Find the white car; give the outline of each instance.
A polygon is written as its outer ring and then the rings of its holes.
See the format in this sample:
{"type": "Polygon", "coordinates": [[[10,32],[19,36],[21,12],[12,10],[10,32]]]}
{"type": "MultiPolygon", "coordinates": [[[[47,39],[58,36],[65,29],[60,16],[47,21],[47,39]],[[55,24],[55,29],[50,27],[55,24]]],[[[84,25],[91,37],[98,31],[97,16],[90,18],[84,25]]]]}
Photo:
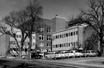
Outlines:
{"type": "Polygon", "coordinates": [[[45,58],[50,59],[54,59],[55,57],[55,52],[49,52],[49,53],[45,55],[45,58]]]}
{"type": "Polygon", "coordinates": [[[75,53],[74,55],[73,51],[68,51],[65,53],[68,58],[71,57],[75,57],[75,53]]]}
{"type": "Polygon", "coordinates": [[[55,53],[55,59],[58,59],[62,57],[63,56],[59,53],[55,53]]]}
{"type": "Polygon", "coordinates": [[[76,50],[72,50],[72,51],[75,55],[75,57],[79,57],[83,56],[83,53],[79,52],[76,50]]]}
{"type": "Polygon", "coordinates": [[[97,53],[95,51],[91,50],[87,50],[86,52],[87,56],[97,56],[97,53]]]}
{"type": "Polygon", "coordinates": [[[65,52],[67,51],[60,51],[61,58],[65,58],[66,57],[65,52]]]}

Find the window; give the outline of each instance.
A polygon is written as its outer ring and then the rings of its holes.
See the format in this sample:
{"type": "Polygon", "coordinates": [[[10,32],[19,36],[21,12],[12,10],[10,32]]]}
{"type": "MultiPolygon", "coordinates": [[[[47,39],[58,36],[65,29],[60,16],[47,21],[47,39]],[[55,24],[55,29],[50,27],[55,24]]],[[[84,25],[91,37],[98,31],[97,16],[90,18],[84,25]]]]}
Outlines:
{"type": "Polygon", "coordinates": [[[73,42],[71,42],[72,47],[73,46],[73,42]]]}
{"type": "Polygon", "coordinates": [[[17,38],[21,38],[23,36],[19,35],[16,35],[17,38]]]}
{"type": "Polygon", "coordinates": [[[66,47],[64,42],[63,47],[66,47]]]}
{"type": "Polygon", "coordinates": [[[32,39],[35,39],[35,36],[32,36],[32,39]]]}
{"type": "Polygon", "coordinates": [[[56,45],[56,49],[58,46],[59,45],[56,45]]]}
{"type": "Polygon", "coordinates": [[[51,32],[51,28],[48,27],[47,30],[48,33],[51,32]]]}
{"type": "Polygon", "coordinates": [[[73,35],[75,35],[75,32],[73,32],[73,35]]]}
{"type": "Polygon", "coordinates": [[[66,33],[66,37],[68,37],[68,33],[66,33]]]}
{"type": "Polygon", "coordinates": [[[70,43],[68,43],[68,46],[70,46],[70,43]]]}
{"type": "Polygon", "coordinates": [[[76,36],[78,33],[78,31],[76,31],[76,36]]]}
{"type": "Polygon", "coordinates": [[[44,32],[44,28],[42,26],[40,29],[40,32],[44,32]]]}
{"type": "Polygon", "coordinates": [[[62,38],[62,35],[60,35],[60,38],[62,38]]]}
{"type": "Polygon", "coordinates": [[[61,43],[60,46],[61,47],[62,47],[61,43]]]}
{"type": "Polygon", "coordinates": [[[47,39],[48,41],[51,40],[51,35],[47,35],[47,39]]]}
{"type": "Polygon", "coordinates": [[[43,35],[39,35],[39,40],[43,41],[44,39],[43,35]]]}
{"type": "Polygon", "coordinates": [[[59,35],[57,35],[56,38],[57,40],[59,37],[59,35]]]}
{"type": "Polygon", "coordinates": [[[62,39],[64,36],[64,34],[62,34],[62,39]]]}
{"type": "Polygon", "coordinates": [[[40,47],[44,47],[44,43],[40,43],[39,47],[40,45],[40,47]]]}
{"type": "Polygon", "coordinates": [[[71,37],[73,35],[72,31],[71,33],[71,37]]]}
{"type": "Polygon", "coordinates": [[[51,46],[50,43],[47,43],[47,47],[50,47],[51,46]]]}
{"type": "Polygon", "coordinates": [[[72,33],[68,33],[68,36],[72,35],[70,34],[72,33]]]}
{"type": "Polygon", "coordinates": [[[73,42],[74,47],[75,46],[75,42],[73,42]]]}
{"type": "Polygon", "coordinates": [[[15,41],[9,41],[11,42],[9,43],[14,45],[15,43],[15,41]]]}
{"type": "Polygon", "coordinates": [[[66,34],[64,34],[64,37],[66,37],[66,34]]]}

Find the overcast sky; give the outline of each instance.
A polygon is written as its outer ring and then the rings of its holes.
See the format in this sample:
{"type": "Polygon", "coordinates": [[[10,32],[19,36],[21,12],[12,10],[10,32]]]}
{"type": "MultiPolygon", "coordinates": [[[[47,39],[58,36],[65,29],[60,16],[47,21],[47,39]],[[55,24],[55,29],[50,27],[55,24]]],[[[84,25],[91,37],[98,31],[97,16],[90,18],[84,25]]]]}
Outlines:
{"type": "MultiPolygon", "coordinates": [[[[68,15],[70,18],[71,15],[75,15],[79,13],[79,9],[82,8],[86,9],[87,8],[87,4],[88,0],[39,0],[40,3],[43,7],[43,17],[46,18],[50,19],[54,17],[55,17],[56,14],[59,16],[63,17],[68,18],[68,15]]],[[[18,10],[26,6],[27,3],[28,5],[28,0],[0,0],[0,18],[4,17],[6,15],[10,12],[14,10],[18,10]]]]}

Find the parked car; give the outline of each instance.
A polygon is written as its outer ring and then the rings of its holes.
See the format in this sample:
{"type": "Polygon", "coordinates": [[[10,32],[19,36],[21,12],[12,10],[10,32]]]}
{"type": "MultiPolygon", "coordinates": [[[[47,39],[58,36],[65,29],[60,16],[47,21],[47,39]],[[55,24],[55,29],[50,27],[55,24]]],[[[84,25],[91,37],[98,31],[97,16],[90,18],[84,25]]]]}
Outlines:
{"type": "Polygon", "coordinates": [[[83,55],[83,53],[79,52],[76,50],[72,50],[72,51],[75,55],[75,57],[82,57],[83,55]]]}
{"type": "Polygon", "coordinates": [[[97,56],[97,55],[96,51],[92,50],[87,50],[87,55],[91,57],[93,56],[97,56]]]}
{"type": "Polygon", "coordinates": [[[65,53],[66,54],[65,52],[67,51],[60,51],[59,53],[61,57],[61,58],[65,58],[66,57],[65,53]]]}
{"type": "Polygon", "coordinates": [[[82,51],[82,52],[84,56],[85,57],[91,56],[89,57],[93,56],[97,56],[97,52],[93,50],[85,50],[87,51],[82,51]]]}
{"type": "Polygon", "coordinates": [[[55,59],[55,52],[47,52],[49,53],[45,54],[45,58],[50,59],[55,59]]]}
{"type": "Polygon", "coordinates": [[[55,55],[55,59],[59,59],[63,57],[62,56],[60,52],[56,52],[55,55]]]}
{"type": "Polygon", "coordinates": [[[44,56],[40,53],[42,52],[33,52],[35,53],[31,53],[31,58],[36,59],[40,59],[44,56]]]}
{"type": "Polygon", "coordinates": [[[56,52],[56,54],[55,58],[64,58],[75,57],[75,54],[71,51],[58,51],[60,52],[56,52]]]}
{"type": "Polygon", "coordinates": [[[73,51],[68,51],[65,53],[66,57],[70,58],[71,57],[75,57],[75,55],[73,51]]]}

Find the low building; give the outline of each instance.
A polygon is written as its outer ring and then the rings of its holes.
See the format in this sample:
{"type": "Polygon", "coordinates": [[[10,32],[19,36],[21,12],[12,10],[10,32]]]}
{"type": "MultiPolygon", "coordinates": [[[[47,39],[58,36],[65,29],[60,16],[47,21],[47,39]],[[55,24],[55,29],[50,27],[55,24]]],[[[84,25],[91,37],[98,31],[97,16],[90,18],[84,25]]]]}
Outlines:
{"type": "Polygon", "coordinates": [[[82,24],[78,26],[73,26],[68,28],[68,29],[61,30],[61,31],[54,32],[52,36],[53,37],[52,40],[52,51],[66,50],[76,49],[80,46],[78,45],[81,45],[80,48],[84,46],[82,46],[83,44],[83,28],[87,26],[84,24],[82,24]]]}
{"type": "Polygon", "coordinates": [[[10,47],[8,47],[9,45],[9,39],[10,37],[8,35],[4,34],[2,35],[0,35],[0,55],[5,56],[6,56],[8,48],[10,47]]]}

